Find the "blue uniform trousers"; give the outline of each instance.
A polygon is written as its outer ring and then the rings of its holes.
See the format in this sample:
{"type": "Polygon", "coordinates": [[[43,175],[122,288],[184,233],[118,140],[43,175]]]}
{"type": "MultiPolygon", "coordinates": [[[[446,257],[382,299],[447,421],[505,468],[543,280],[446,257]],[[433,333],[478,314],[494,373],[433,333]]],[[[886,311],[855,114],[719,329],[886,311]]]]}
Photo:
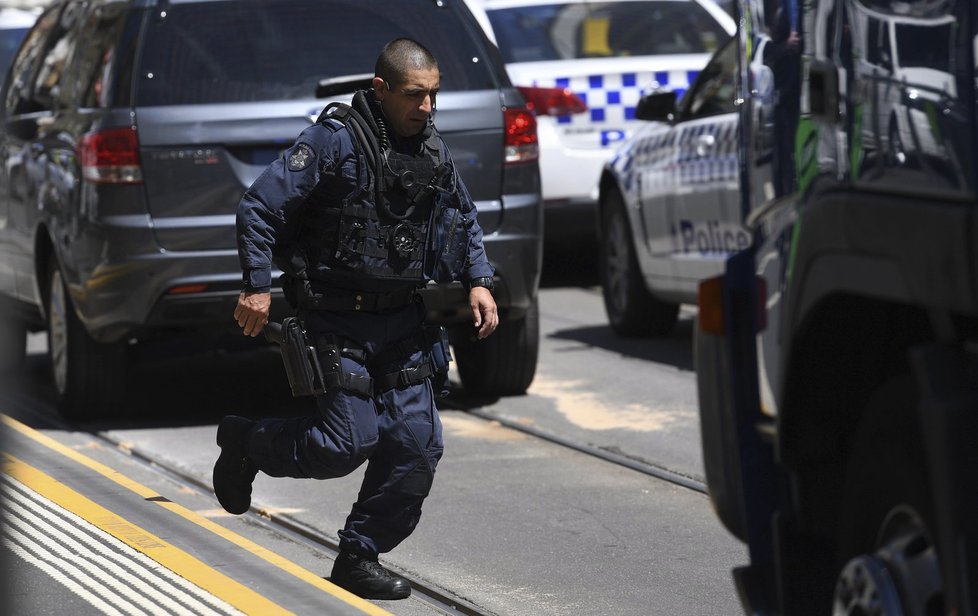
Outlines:
{"type": "MultiPolygon", "coordinates": [[[[333,390],[316,397],[317,413],[311,416],[260,420],[249,436],[248,455],[260,470],[271,476],[324,479],[345,476],[367,462],[367,467],[358,497],[339,536],[341,549],[373,554],[389,552],[414,531],[420,517],[422,504],[430,491],[436,466],[443,452],[442,430],[429,378],[419,383],[382,392],[371,397],[344,390],[333,390]]],[[[385,313],[311,312],[302,316],[308,335],[330,334],[355,342],[366,351],[367,361],[396,342],[418,336],[423,326],[423,306],[416,303],[385,313]]],[[[425,361],[426,349],[415,351],[410,357],[371,367],[375,376],[405,367],[415,367],[425,361]]],[[[368,369],[356,359],[342,357],[343,371],[367,376],[368,369]]]]}

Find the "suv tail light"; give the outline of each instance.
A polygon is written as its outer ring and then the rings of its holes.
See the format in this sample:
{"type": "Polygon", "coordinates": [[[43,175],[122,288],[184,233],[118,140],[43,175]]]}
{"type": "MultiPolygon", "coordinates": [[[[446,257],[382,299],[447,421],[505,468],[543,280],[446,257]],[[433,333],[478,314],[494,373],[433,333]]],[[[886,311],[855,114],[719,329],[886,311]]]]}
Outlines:
{"type": "Polygon", "coordinates": [[[85,134],[82,138],[78,154],[81,162],[83,178],[89,182],[103,184],[141,184],[143,180],[139,156],[139,143],[135,128],[129,128],[114,128],[85,134]]]}
{"type": "Polygon", "coordinates": [[[504,131],[505,164],[512,164],[538,160],[539,152],[536,117],[527,107],[504,108],[504,131]]]}
{"type": "Polygon", "coordinates": [[[567,88],[551,87],[540,87],[518,86],[517,88],[525,97],[528,108],[539,115],[564,116],[582,113],[588,110],[586,103],[576,94],[567,88]]]}

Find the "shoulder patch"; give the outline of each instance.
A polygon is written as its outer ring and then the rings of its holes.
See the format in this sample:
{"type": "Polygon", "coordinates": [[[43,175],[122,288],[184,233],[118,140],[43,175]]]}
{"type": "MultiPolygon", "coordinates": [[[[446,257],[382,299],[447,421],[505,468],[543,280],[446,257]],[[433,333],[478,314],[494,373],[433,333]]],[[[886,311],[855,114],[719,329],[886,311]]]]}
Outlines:
{"type": "Polygon", "coordinates": [[[288,157],[287,162],[288,169],[294,172],[303,170],[309,166],[316,158],[312,149],[306,144],[300,143],[292,150],[288,157]]]}

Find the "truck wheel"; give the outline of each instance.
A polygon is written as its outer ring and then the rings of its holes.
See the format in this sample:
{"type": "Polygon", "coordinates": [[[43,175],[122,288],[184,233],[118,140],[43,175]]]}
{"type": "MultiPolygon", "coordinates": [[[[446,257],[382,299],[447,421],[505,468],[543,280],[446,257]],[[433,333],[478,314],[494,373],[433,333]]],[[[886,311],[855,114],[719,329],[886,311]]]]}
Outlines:
{"type": "Polygon", "coordinates": [[[618,193],[612,193],[602,213],[602,222],[600,252],[600,275],[605,306],[611,327],[617,334],[627,337],[642,337],[663,335],[672,331],[678,318],[679,305],[660,301],[649,292],[639,268],[621,197],[618,193]]]}
{"type": "Polygon", "coordinates": [[[467,327],[453,330],[452,340],[459,376],[466,391],[479,395],[524,395],[534,378],[539,351],[539,312],[537,300],[535,298],[522,319],[501,322],[495,333],[483,340],[477,340],[467,327]]]}
{"type": "Polygon", "coordinates": [[[917,396],[910,380],[906,379],[893,382],[881,388],[873,398],[853,445],[853,455],[849,463],[843,495],[839,549],[844,562],[837,576],[833,600],[833,613],[851,615],[872,613],[918,615],[944,613],[943,588],[939,559],[929,530],[933,519],[919,428],[915,424],[915,403],[917,396]]]}
{"type": "Polygon", "coordinates": [[[84,419],[117,414],[122,406],[126,380],[126,349],[123,343],[102,344],[92,339],[78,318],[71,303],[60,271],[56,264],[50,268],[46,310],[48,348],[59,413],[73,419],[84,419]]]}

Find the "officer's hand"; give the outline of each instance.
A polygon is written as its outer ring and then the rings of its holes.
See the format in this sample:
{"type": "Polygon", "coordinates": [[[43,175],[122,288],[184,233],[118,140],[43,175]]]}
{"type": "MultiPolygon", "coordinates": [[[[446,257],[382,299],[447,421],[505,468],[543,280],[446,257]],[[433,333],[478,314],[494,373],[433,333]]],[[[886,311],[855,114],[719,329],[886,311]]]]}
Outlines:
{"type": "Polygon", "coordinates": [[[469,293],[469,302],[473,317],[473,322],[474,326],[477,330],[477,338],[482,339],[486,338],[494,332],[499,322],[496,304],[491,293],[487,288],[481,287],[473,287],[469,293]]]}
{"type": "Polygon", "coordinates": [[[259,335],[264,327],[268,322],[269,313],[271,302],[271,292],[245,292],[240,293],[234,313],[234,317],[238,324],[243,330],[244,335],[253,337],[259,335]]]}

